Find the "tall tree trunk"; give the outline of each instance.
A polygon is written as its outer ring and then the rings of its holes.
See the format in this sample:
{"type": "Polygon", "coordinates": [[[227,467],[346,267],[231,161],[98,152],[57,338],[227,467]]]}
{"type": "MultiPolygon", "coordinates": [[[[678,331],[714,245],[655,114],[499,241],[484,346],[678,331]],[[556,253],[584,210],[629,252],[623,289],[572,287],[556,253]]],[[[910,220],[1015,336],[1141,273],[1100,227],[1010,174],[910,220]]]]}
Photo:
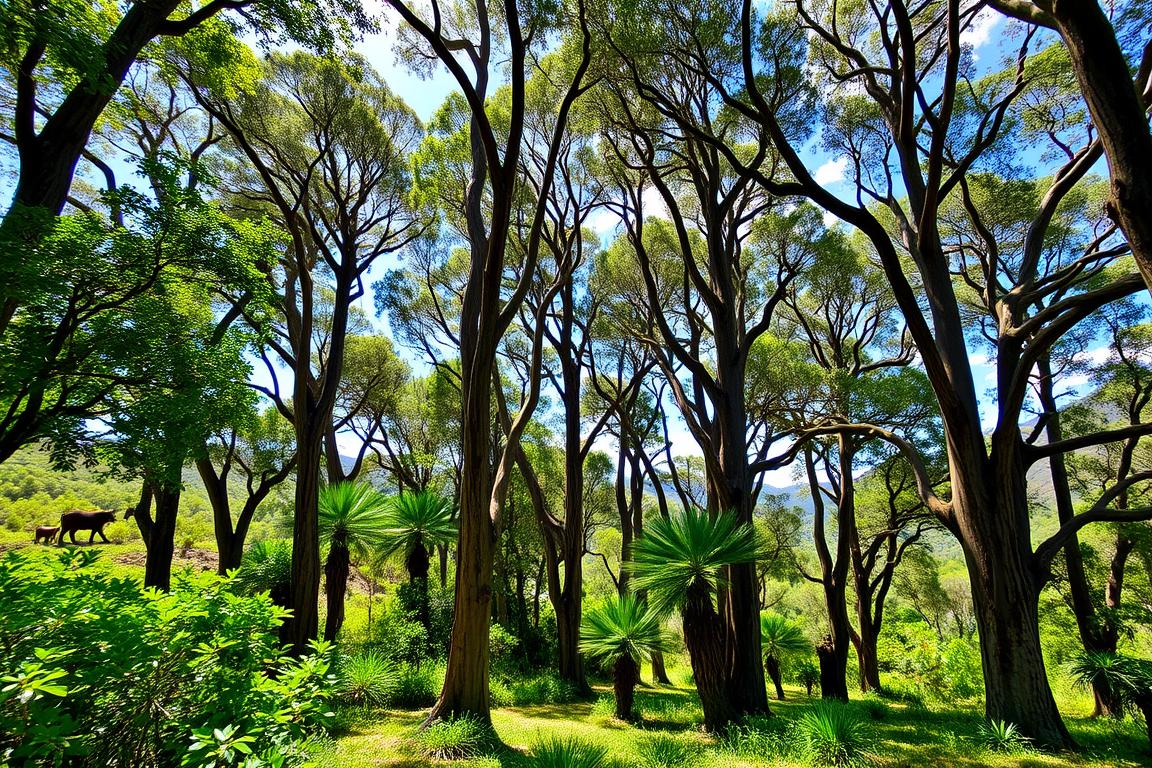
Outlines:
{"type": "MultiPolygon", "coordinates": [[[[1115,650],[1115,642],[1110,645],[1107,640],[1109,619],[1098,614],[1092,597],[1078,536],[1073,534],[1063,549],[1072,609],[1083,648],[1088,653],[1115,650]]],[[[1039,379],[1038,384],[1039,398],[1048,419],[1044,434],[1049,443],[1063,439],[1061,418],[1053,391],[1053,374],[1048,356],[1044,356],[1038,363],[1039,379]]],[[[1064,454],[1057,454],[1048,459],[1058,520],[1062,526],[1073,519],[1075,511],[1064,454]]],[[[1122,717],[1122,705],[1106,680],[1095,680],[1092,685],[1094,697],[1094,716],[1122,717]]]]}
{"type": "Polygon", "coordinates": [[[307,424],[297,425],[298,460],[295,496],[290,604],[292,614],[281,627],[281,640],[291,645],[294,653],[301,654],[307,652],[310,642],[316,638],[318,629],[318,606],[321,570],[318,511],[318,499],[320,490],[321,446],[322,434],[308,428],[307,424]]]}
{"type": "Polygon", "coordinates": [[[409,552],[406,558],[406,570],[408,571],[410,584],[417,592],[418,608],[418,620],[431,636],[431,623],[428,584],[428,575],[430,568],[430,559],[426,548],[422,541],[418,541],[409,552]]]}
{"type": "Polygon", "coordinates": [[[980,640],[987,718],[1015,723],[1040,746],[1063,749],[1073,744],[1060,716],[1046,674],[1039,633],[1039,581],[1032,568],[1028,529],[1028,511],[1024,469],[1018,456],[994,456],[990,462],[970,462],[954,454],[952,462],[953,507],[956,513],[957,534],[962,544],[970,578],[976,622],[980,640]]]}
{"type": "Polygon", "coordinates": [[[154,487],[153,492],[155,503],[155,513],[146,542],[146,555],[144,585],[166,591],[170,590],[172,564],[174,552],[174,536],[181,492],[179,488],[154,487]]]}
{"type": "Polygon", "coordinates": [[[324,639],[329,642],[334,642],[342,626],[345,616],[345,599],[350,568],[350,553],[347,546],[346,531],[336,531],[333,535],[327,558],[324,565],[326,601],[326,617],[324,633],[324,639]]]}
{"type": "Polygon", "coordinates": [[[730,639],[727,635],[727,626],[715,609],[706,587],[698,584],[690,587],[682,616],[684,637],[689,654],[697,691],[701,702],[706,730],[713,733],[722,732],[732,722],[740,717],[741,713],[733,705],[727,670],[725,648],[730,639]]]}
{"type": "Polygon", "coordinates": [[[651,661],[653,683],[667,685],[671,683],[667,673],[665,660],[662,652],[657,651],[652,654],[651,661]]]}

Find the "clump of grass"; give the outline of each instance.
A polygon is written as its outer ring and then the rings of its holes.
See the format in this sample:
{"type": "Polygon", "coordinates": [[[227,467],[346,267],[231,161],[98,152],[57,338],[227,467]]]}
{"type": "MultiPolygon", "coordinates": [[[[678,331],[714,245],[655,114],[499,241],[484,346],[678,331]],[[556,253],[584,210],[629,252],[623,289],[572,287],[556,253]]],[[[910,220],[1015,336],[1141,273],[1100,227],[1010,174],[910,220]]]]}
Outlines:
{"type": "Polygon", "coordinates": [[[990,751],[1001,752],[1011,754],[1027,751],[1029,746],[1029,739],[1022,734],[1016,724],[997,719],[981,721],[977,729],[976,738],[981,745],[990,751]]]}
{"type": "Polygon", "coordinates": [[[339,666],[337,678],[337,695],[342,702],[348,705],[362,707],[381,707],[389,704],[399,683],[400,673],[395,664],[383,656],[373,651],[367,652],[346,657],[339,666]]]}
{"type": "Polygon", "coordinates": [[[805,757],[815,765],[825,768],[854,768],[868,764],[866,747],[869,735],[863,720],[851,709],[841,704],[821,702],[800,717],[797,723],[797,736],[805,757]]]}
{"type": "Polygon", "coordinates": [[[607,754],[606,748],[578,738],[553,736],[535,744],[532,750],[536,765],[542,768],[600,768],[604,766],[607,754]]]}
{"type": "Polygon", "coordinates": [[[890,707],[882,701],[876,698],[869,697],[864,700],[863,705],[864,710],[870,720],[877,721],[882,721],[887,719],[891,713],[890,707]]]}
{"type": "Polygon", "coordinates": [[[732,755],[743,758],[764,759],[778,758],[790,754],[794,751],[793,736],[781,718],[752,717],[747,719],[743,724],[732,724],[724,735],[720,744],[720,749],[732,755]]]}
{"type": "Polygon", "coordinates": [[[591,708],[591,715],[596,718],[610,718],[614,716],[615,710],[615,704],[613,696],[609,695],[601,695],[596,699],[591,708]]]}
{"type": "Polygon", "coordinates": [[[635,754],[640,768],[678,768],[694,763],[700,755],[701,749],[700,745],[687,739],[667,734],[655,734],[641,739],[636,746],[635,754]]]}
{"type": "Polygon", "coordinates": [[[440,720],[429,725],[417,734],[416,739],[421,753],[428,757],[445,760],[454,760],[472,758],[481,755],[491,743],[492,735],[490,727],[478,718],[470,715],[462,715],[458,717],[440,720]]]}

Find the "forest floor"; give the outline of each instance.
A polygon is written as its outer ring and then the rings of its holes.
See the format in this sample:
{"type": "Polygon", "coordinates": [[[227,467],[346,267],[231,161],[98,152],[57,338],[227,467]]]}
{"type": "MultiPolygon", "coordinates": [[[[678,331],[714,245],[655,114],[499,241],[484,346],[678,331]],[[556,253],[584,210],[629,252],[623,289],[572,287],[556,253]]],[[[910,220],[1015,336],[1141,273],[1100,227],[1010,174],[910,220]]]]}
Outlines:
{"type": "MultiPolygon", "coordinates": [[[[323,768],[416,768],[447,766],[482,768],[530,766],[532,745],[553,737],[574,737],[606,747],[610,763],[626,768],[661,764],[644,758],[653,751],[652,742],[670,735],[687,747],[691,760],[665,764],[695,768],[748,767],[798,768],[811,765],[799,755],[786,755],[789,725],[814,703],[802,690],[788,689],[786,700],[770,702],[774,714],[765,731],[777,737],[757,738],[738,732],[725,740],[712,739],[699,729],[700,711],[693,689],[677,686],[650,687],[637,691],[638,724],[627,724],[611,717],[611,688],[606,685],[596,685],[597,701],[494,709],[491,718],[501,744],[484,756],[458,761],[444,761],[421,756],[415,736],[424,718],[425,711],[382,710],[359,712],[345,720],[345,730],[318,760],[323,768]]],[[[936,766],[1026,768],[1077,766],[1088,768],[1125,768],[1152,765],[1140,727],[1131,721],[1115,723],[1068,716],[1065,722],[1082,749],[1076,753],[1051,754],[1025,749],[1012,754],[990,751],[976,742],[976,733],[983,714],[974,708],[927,708],[869,699],[851,704],[865,721],[868,754],[863,764],[884,768],[915,768],[936,766]]]]}

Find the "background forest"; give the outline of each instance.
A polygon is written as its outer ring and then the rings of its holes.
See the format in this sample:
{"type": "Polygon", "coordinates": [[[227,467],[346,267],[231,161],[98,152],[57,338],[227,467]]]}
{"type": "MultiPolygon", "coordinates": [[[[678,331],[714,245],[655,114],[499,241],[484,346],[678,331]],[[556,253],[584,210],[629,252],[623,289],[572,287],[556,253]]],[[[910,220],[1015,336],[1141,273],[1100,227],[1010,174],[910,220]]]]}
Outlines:
{"type": "Polygon", "coordinates": [[[1146,765],[1152,731],[1152,326],[1147,295],[1152,283],[1152,30],[1144,3],[953,2],[402,2],[243,0],[54,3],[3,1],[0,152],[11,202],[0,226],[0,758],[10,765],[560,765],[1146,765]]]}

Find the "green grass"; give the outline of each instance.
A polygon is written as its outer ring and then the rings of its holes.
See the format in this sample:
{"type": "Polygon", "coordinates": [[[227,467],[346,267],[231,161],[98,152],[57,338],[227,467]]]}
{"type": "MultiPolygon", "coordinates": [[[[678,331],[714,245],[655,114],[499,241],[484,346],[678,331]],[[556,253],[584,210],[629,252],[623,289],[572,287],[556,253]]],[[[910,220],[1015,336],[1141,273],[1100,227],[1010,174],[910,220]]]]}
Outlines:
{"type": "MultiPolygon", "coordinates": [[[[700,713],[693,690],[682,686],[639,689],[636,702],[643,719],[634,726],[613,719],[592,702],[497,708],[492,712],[493,726],[504,747],[485,757],[449,764],[474,768],[531,766],[531,747],[551,738],[574,738],[606,748],[609,765],[635,766],[638,753],[658,734],[670,735],[699,746],[700,755],[692,764],[698,768],[746,767],[797,768],[810,765],[799,748],[766,757],[732,750],[723,742],[705,735],[699,727],[700,713]]],[[[977,728],[983,717],[976,708],[915,708],[888,702],[883,719],[870,718],[867,701],[849,703],[868,724],[870,764],[883,768],[909,768],[913,766],[955,766],[959,768],[1135,768],[1149,763],[1140,725],[1129,721],[1119,723],[1066,716],[1068,727],[1082,747],[1081,752],[1057,755],[1034,752],[1007,754],[989,751],[978,743],[977,728]]],[[[379,710],[363,714],[320,760],[322,766],[354,768],[422,768],[448,764],[413,755],[412,745],[425,711],[379,710]]],[[[765,744],[787,743],[793,726],[814,704],[800,689],[788,688],[788,700],[770,703],[775,714],[768,727],[782,736],[765,744]]],[[[607,686],[597,685],[598,694],[609,694],[607,686]]]]}

